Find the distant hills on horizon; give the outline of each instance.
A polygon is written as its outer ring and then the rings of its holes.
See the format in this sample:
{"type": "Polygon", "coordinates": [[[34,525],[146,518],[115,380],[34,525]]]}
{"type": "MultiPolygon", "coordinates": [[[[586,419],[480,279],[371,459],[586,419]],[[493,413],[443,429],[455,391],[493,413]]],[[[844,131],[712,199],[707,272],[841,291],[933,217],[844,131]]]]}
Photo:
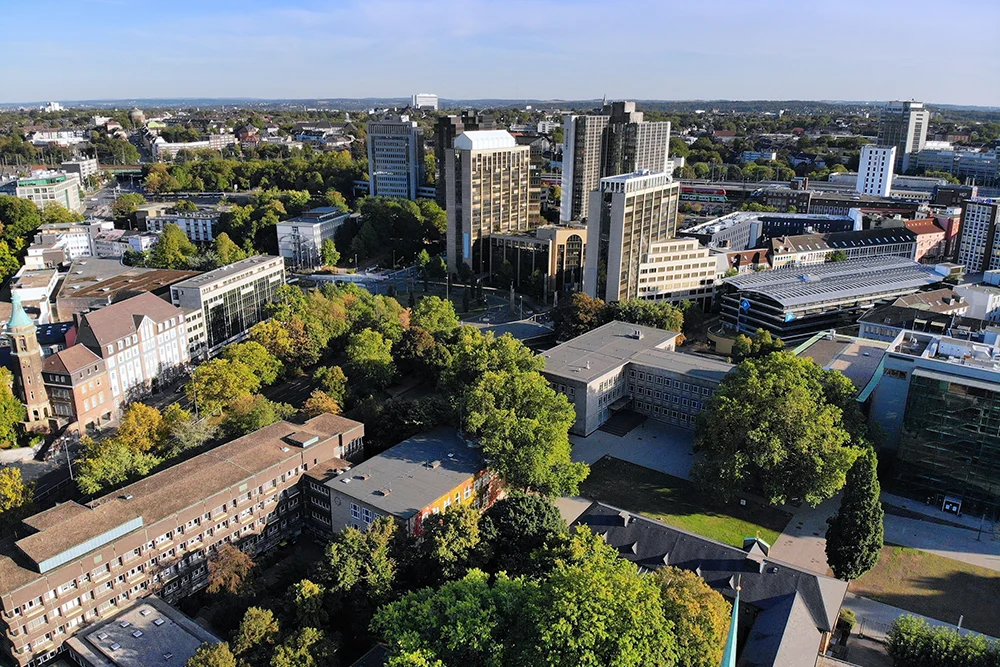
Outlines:
{"type": "MultiPolygon", "coordinates": [[[[92,100],[54,100],[68,108],[111,109],[136,106],[153,108],[190,107],[301,107],[313,109],[324,108],[352,111],[358,111],[371,108],[404,107],[410,103],[409,97],[323,98],[287,99],[275,98],[215,98],[193,97],[189,98],[148,98],[92,100]]],[[[783,109],[819,111],[825,107],[877,107],[884,104],[884,100],[675,100],[633,99],[641,106],[649,109],[683,111],[693,111],[699,109],[718,109],[728,111],[775,111],[783,109]]],[[[473,108],[521,108],[528,105],[539,108],[587,109],[600,105],[602,100],[598,98],[586,100],[546,99],[503,99],[499,98],[469,99],[440,98],[440,106],[444,109],[473,108]]],[[[928,107],[964,111],[998,112],[1000,106],[986,106],[928,103],[928,107]]],[[[37,108],[51,100],[44,101],[0,103],[0,109],[37,108]]]]}

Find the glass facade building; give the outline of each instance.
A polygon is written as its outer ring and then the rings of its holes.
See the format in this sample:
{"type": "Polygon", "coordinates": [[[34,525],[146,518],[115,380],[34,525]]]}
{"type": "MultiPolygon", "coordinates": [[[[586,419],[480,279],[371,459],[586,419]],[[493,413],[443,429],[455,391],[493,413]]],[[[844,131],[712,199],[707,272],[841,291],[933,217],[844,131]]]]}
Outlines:
{"type": "Polygon", "coordinates": [[[893,477],[893,491],[941,507],[947,502],[960,502],[961,513],[977,516],[985,515],[988,520],[1000,520],[1000,385],[991,382],[918,373],[911,376],[893,477]]]}

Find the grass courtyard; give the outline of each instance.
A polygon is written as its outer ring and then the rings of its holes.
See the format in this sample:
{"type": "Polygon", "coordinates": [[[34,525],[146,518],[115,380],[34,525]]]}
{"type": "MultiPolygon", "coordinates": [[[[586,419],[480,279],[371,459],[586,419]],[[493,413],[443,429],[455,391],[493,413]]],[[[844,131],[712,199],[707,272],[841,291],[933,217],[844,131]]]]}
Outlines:
{"type": "Polygon", "coordinates": [[[696,485],[686,480],[611,457],[605,456],[592,465],[590,475],[581,486],[581,496],[645,515],[677,527],[727,544],[742,546],[743,538],[758,536],[773,545],[791,517],[782,510],[748,501],[745,507],[735,500],[730,503],[721,503],[701,492],[696,485]]]}
{"type": "Polygon", "coordinates": [[[883,549],[879,563],[868,573],[850,584],[850,590],[855,594],[948,623],[957,624],[960,616],[964,616],[963,627],[996,637],[1000,634],[1000,572],[914,549],[886,545],[883,549]]]}

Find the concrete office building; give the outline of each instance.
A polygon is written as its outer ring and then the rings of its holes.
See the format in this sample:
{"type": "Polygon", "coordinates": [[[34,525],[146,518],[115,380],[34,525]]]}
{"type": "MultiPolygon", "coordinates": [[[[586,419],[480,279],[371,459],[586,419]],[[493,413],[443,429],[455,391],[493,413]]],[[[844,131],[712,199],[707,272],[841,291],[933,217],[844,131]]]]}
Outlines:
{"type": "Polygon", "coordinates": [[[65,161],[61,163],[61,169],[68,173],[76,173],[81,184],[85,184],[88,177],[99,174],[100,168],[97,158],[81,158],[76,160],[65,161]]]}
{"type": "Polygon", "coordinates": [[[926,171],[945,171],[962,180],[968,179],[979,186],[995,187],[1000,184],[1000,152],[996,149],[982,151],[953,149],[939,150],[924,149],[915,156],[916,169],[926,171]]]}
{"type": "Polygon", "coordinates": [[[78,320],[78,345],[84,345],[105,362],[111,394],[111,412],[114,416],[122,404],[145,394],[182,373],[189,361],[187,325],[183,311],[160,298],[147,292],[81,315],[78,320]]]}
{"type": "Polygon", "coordinates": [[[879,455],[891,479],[887,490],[939,507],[945,511],[981,516],[993,521],[1000,518],[1000,427],[995,417],[1000,398],[1000,342],[996,331],[987,329],[957,338],[950,334],[965,332],[925,333],[903,330],[898,333],[883,360],[882,376],[872,396],[872,416],[884,433],[879,455]]]}
{"type": "Polygon", "coordinates": [[[437,203],[443,208],[447,207],[447,198],[444,173],[446,160],[446,151],[454,148],[454,141],[457,136],[467,131],[490,130],[498,129],[493,116],[481,115],[477,112],[467,111],[458,116],[454,115],[438,118],[435,128],[434,146],[435,150],[436,176],[435,181],[437,185],[435,196],[437,203]]]}
{"type": "Polygon", "coordinates": [[[532,210],[530,147],[518,145],[513,136],[502,130],[465,131],[454,139],[454,148],[446,150],[445,183],[447,194],[447,263],[449,272],[456,273],[464,263],[476,274],[484,274],[488,268],[488,239],[492,234],[523,232],[529,230],[536,212],[532,210]]]}
{"type": "Polygon", "coordinates": [[[763,213],[737,211],[679,231],[678,236],[695,238],[707,247],[731,252],[749,250],[773,238],[788,235],[797,235],[812,233],[846,232],[863,228],[861,214],[855,216],[795,213],[763,213]]]}
{"type": "Polygon", "coordinates": [[[877,141],[878,146],[896,148],[894,173],[904,174],[910,170],[912,155],[924,149],[930,118],[930,113],[921,102],[909,101],[894,101],[889,103],[880,111],[877,141]]]}
{"type": "Polygon", "coordinates": [[[672,238],[676,232],[680,187],[669,174],[644,171],[600,179],[600,188],[591,193],[589,208],[591,212],[587,225],[591,251],[587,254],[584,276],[584,289],[588,295],[611,302],[639,296],[639,265],[655,243],[672,238]]]}
{"type": "Polygon", "coordinates": [[[599,189],[601,179],[640,171],[665,172],[668,168],[670,122],[644,122],[642,112],[635,111],[635,102],[616,102],[604,106],[600,114],[583,116],[566,115],[563,120],[564,134],[562,192],[560,220],[564,222],[589,219],[590,192],[599,189]]]}
{"type": "Polygon", "coordinates": [[[418,93],[413,95],[412,94],[411,105],[414,109],[421,110],[430,110],[437,111],[439,107],[439,99],[436,94],[424,93],[418,93]]]}
{"type": "Polygon", "coordinates": [[[549,302],[551,294],[578,291],[582,285],[587,236],[587,228],[582,225],[545,225],[525,234],[494,234],[489,238],[490,256],[490,274],[496,279],[505,275],[505,265],[510,264],[511,279],[523,292],[536,289],[534,282],[537,270],[544,282],[545,302],[549,302]]]}
{"type": "Polygon", "coordinates": [[[89,220],[88,221],[68,223],[50,223],[41,225],[35,232],[32,242],[28,247],[24,263],[30,270],[56,266],[65,262],[96,256],[96,240],[98,236],[114,229],[113,220],[89,220]]]}
{"type": "Polygon", "coordinates": [[[857,315],[877,304],[884,303],[941,282],[947,276],[934,268],[899,257],[885,256],[800,267],[789,266],[771,271],[736,276],[723,280],[733,288],[722,299],[721,315],[726,327],[742,333],[753,334],[759,327],[786,340],[808,336],[820,331],[853,324],[857,315]]]}
{"type": "Polygon", "coordinates": [[[649,252],[640,263],[639,274],[638,298],[675,303],[691,301],[706,309],[712,302],[718,281],[729,268],[726,256],[701,247],[696,239],[677,238],[652,244],[649,252]]]}
{"type": "Polygon", "coordinates": [[[370,195],[417,200],[417,190],[424,182],[424,162],[423,131],[415,121],[410,121],[408,115],[374,121],[367,123],[367,142],[370,195]]]}
{"type": "Polygon", "coordinates": [[[917,248],[917,234],[907,228],[879,228],[866,230],[821,234],[808,234],[773,238],[770,242],[771,265],[774,269],[789,265],[805,266],[826,263],[833,253],[842,253],[846,259],[861,259],[871,257],[892,256],[915,260],[917,248]]]}
{"type": "Polygon", "coordinates": [[[308,473],[307,495],[310,520],[319,534],[336,534],[348,527],[366,529],[379,517],[390,516],[411,535],[421,535],[422,522],[428,517],[442,513],[453,505],[470,505],[480,510],[486,509],[500,496],[502,489],[501,481],[487,468],[480,449],[472,446],[452,428],[440,428],[410,438],[336,476],[322,475],[317,469],[308,473]]]}
{"type": "Polygon", "coordinates": [[[215,237],[215,230],[220,218],[220,213],[216,211],[193,211],[178,213],[163,213],[159,215],[145,217],[145,231],[161,234],[165,226],[169,224],[177,225],[190,241],[201,244],[211,243],[215,237]]]}
{"type": "Polygon", "coordinates": [[[188,334],[189,353],[192,358],[206,358],[215,354],[225,345],[243,338],[251,327],[267,318],[266,306],[270,303],[277,288],[285,283],[284,259],[280,257],[257,255],[170,285],[170,301],[184,311],[191,323],[188,334]]]}
{"type": "Polygon", "coordinates": [[[17,179],[6,186],[7,194],[32,201],[40,209],[51,203],[57,203],[69,210],[78,213],[82,213],[86,207],[80,198],[81,181],[78,174],[59,170],[39,170],[33,172],[30,176],[17,179]]]}
{"type": "Polygon", "coordinates": [[[868,144],[862,147],[856,185],[856,191],[863,195],[888,197],[892,188],[895,161],[896,147],[878,147],[868,144]]]}
{"type": "Polygon", "coordinates": [[[958,246],[957,262],[966,267],[967,273],[977,273],[1000,269],[1000,199],[974,198],[967,201],[964,205],[960,224],[961,239],[958,246]]]}
{"type": "Polygon", "coordinates": [[[207,586],[207,558],[228,542],[249,553],[262,552],[300,533],[304,526],[299,479],[308,471],[345,469],[351,452],[361,449],[364,432],[363,424],[325,413],[302,424],[278,422],[84,504],[68,502],[26,518],[0,548],[0,627],[5,659],[20,667],[36,667],[65,652],[67,640],[128,609],[135,608],[154,593],[172,603],[207,586]]]}
{"type": "Polygon", "coordinates": [[[554,390],[566,395],[576,412],[576,420],[570,430],[575,434],[588,436],[620,410],[630,409],[649,417],[686,428],[694,428],[696,416],[733,366],[714,359],[675,352],[677,333],[615,320],[549,350],[541,355],[545,363],[542,373],[554,390]]]}
{"type": "Polygon", "coordinates": [[[315,269],[322,265],[322,245],[324,241],[334,238],[336,232],[352,214],[333,207],[319,207],[306,212],[295,218],[280,222],[275,226],[279,256],[284,258],[287,266],[292,270],[315,269]]]}

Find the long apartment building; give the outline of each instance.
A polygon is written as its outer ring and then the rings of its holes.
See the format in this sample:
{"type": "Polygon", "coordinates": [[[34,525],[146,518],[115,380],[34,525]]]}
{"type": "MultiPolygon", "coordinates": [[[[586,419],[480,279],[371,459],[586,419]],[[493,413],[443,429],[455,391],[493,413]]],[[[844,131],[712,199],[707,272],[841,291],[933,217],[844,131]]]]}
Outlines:
{"type": "Polygon", "coordinates": [[[599,190],[590,193],[590,216],[587,224],[590,250],[587,254],[584,275],[584,290],[588,295],[610,301],[637,298],[639,293],[640,264],[656,243],[671,239],[676,232],[680,185],[667,173],[638,172],[601,179],[599,190]]]}
{"type": "Polygon", "coordinates": [[[488,239],[492,234],[524,232],[530,229],[532,219],[536,217],[531,190],[531,165],[530,146],[519,145],[511,134],[502,130],[466,131],[455,138],[453,148],[446,150],[445,181],[447,196],[447,264],[450,272],[457,272],[463,263],[468,265],[474,273],[482,274],[487,271],[489,258],[488,239]]]}
{"type": "Polygon", "coordinates": [[[34,667],[53,660],[63,651],[66,640],[154,593],[171,603],[207,586],[207,562],[223,544],[231,544],[247,552],[263,551],[302,531],[303,517],[299,480],[308,470],[344,470],[363,447],[364,424],[325,413],[300,425],[282,421],[221,446],[88,503],[67,502],[25,519],[12,536],[0,544],[0,635],[7,660],[20,667],[34,667]]]}
{"type": "Polygon", "coordinates": [[[905,227],[887,227],[856,231],[821,234],[808,234],[778,237],[770,240],[770,251],[772,268],[778,268],[789,265],[801,266],[826,263],[835,252],[843,253],[844,259],[859,259],[882,256],[893,256],[916,260],[918,235],[905,227]]]}
{"type": "Polygon", "coordinates": [[[241,339],[251,327],[267,318],[266,306],[272,301],[276,289],[285,283],[284,259],[280,257],[257,255],[170,285],[170,301],[185,312],[189,321],[188,332],[189,353],[192,358],[214,355],[224,345],[241,339]]]}
{"type": "Polygon", "coordinates": [[[1000,199],[974,198],[969,200],[964,204],[960,225],[960,239],[957,258],[959,264],[964,265],[968,273],[977,273],[1000,269],[1000,199]]]}
{"type": "Polygon", "coordinates": [[[656,172],[667,171],[670,131],[670,122],[644,122],[642,112],[635,111],[635,102],[617,102],[604,106],[598,115],[566,115],[563,120],[564,136],[564,158],[560,220],[564,222],[588,219],[590,214],[590,193],[600,188],[600,179],[645,170],[656,172]]]}
{"type": "Polygon", "coordinates": [[[162,233],[165,226],[169,224],[174,224],[193,242],[202,244],[212,242],[215,237],[215,228],[218,224],[220,217],[220,213],[211,211],[193,211],[178,213],[165,213],[145,218],[145,227],[148,232],[162,233]]]}

